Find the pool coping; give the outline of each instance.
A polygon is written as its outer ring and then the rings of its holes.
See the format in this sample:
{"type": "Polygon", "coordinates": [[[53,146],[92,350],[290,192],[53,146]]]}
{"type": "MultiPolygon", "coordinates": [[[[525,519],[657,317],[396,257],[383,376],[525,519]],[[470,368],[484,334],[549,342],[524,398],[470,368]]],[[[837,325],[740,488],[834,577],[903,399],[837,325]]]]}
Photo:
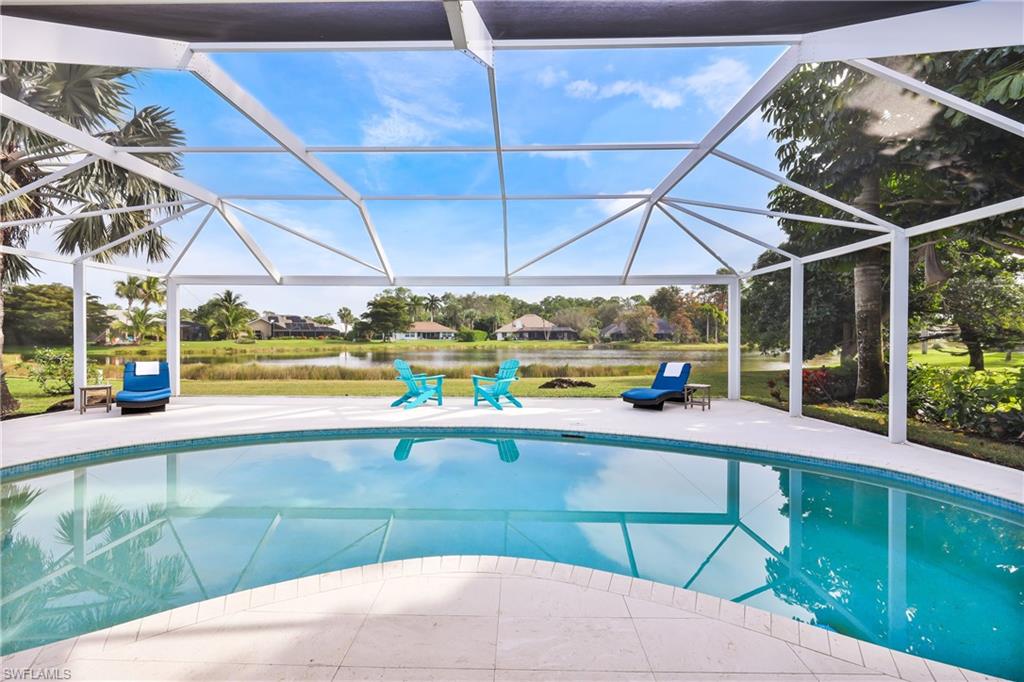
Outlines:
{"type": "Polygon", "coordinates": [[[116,630],[117,636],[127,635],[131,643],[241,611],[324,592],[402,577],[437,575],[497,574],[501,576],[537,578],[575,585],[586,589],[612,593],[692,613],[731,626],[742,628],[898,679],[913,680],[927,679],[996,680],[993,676],[892,649],[785,616],[699,592],[654,581],[560,562],[492,555],[444,555],[367,564],[273,583],[187,604],[91,632],[3,656],[2,668],[7,669],[57,669],[73,661],[79,651],[84,659],[103,650],[109,635],[116,630]]]}
{"type": "Polygon", "coordinates": [[[1024,521],[1024,502],[929,477],[875,465],[828,459],[817,455],[791,453],[741,446],[658,436],[649,436],[590,430],[492,426],[391,425],[366,427],[347,426],[323,429],[292,429],[236,434],[227,434],[140,443],[43,458],[0,468],[0,479],[17,480],[64,471],[85,465],[94,465],[167,453],[219,447],[237,447],[256,444],[368,438],[408,438],[442,436],[469,438],[475,436],[564,441],[586,441],[600,445],[619,444],[646,449],[666,449],[691,452],[706,456],[725,457],[767,465],[793,465],[822,473],[845,475],[876,483],[897,483],[915,492],[938,497],[949,502],[967,502],[1010,514],[1017,522],[1024,521]]]}

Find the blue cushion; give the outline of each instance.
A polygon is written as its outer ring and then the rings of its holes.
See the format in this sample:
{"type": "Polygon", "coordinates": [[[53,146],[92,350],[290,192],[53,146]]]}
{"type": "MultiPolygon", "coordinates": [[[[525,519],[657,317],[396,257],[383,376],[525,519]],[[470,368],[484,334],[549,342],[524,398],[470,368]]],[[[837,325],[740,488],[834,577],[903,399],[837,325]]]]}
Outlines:
{"type": "Polygon", "coordinates": [[[169,368],[167,362],[161,361],[159,367],[159,374],[139,376],[135,374],[136,364],[135,362],[126,363],[124,371],[124,387],[125,391],[142,392],[170,389],[170,385],[169,368]]]}
{"type": "Polygon", "coordinates": [[[665,389],[643,388],[633,388],[622,393],[620,397],[641,401],[654,400],[680,393],[681,391],[665,389]]]}
{"type": "Polygon", "coordinates": [[[664,373],[667,363],[662,363],[656,376],[652,384],[652,388],[682,392],[689,378],[691,367],[690,363],[684,364],[678,377],[666,377],[664,373]]]}
{"type": "Polygon", "coordinates": [[[117,393],[116,398],[116,402],[149,402],[164,399],[169,399],[171,396],[170,388],[147,391],[122,390],[117,393]]]}

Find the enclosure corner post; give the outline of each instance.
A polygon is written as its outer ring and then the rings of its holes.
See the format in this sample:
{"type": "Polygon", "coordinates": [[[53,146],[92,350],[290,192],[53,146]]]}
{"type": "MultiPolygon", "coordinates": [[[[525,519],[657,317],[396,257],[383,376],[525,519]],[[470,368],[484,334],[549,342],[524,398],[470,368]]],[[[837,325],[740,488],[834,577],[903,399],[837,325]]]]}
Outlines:
{"type": "Polygon", "coordinates": [[[179,286],[174,280],[169,278],[166,285],[166,351],[169,370],[171,391],[173,396],[180,396],[180,315],[179,286]]]}
{"type": "Polygon", "coordinates": [[[804,264],[795,258],[790,267],[790,301],[789,398],[789,416],[798,417],[802,416],[803,393],[802,388],[804,305],[804,264]]]}
{"type": "Polygon", "coordinates": [[[895,230],[892,234],[890,273],[889,375],[889,407],[888,422],[889,440],[893,443],[902,443],[906,441],[907,432],[908,344],[909,328],[908,324],[909,306],[909,237],[901,230],[895,230]]]}
{"type": "Polygon", "coordinates": [[[740,399],[741,383],[740,376],[741,364],[740,299],[740,279],[737,277],[729,282],[728,287],[728,387],[727,396],[729,400],[736,400],[740,399]]]}
{"type": "Polygon", "coordinates": [[[87,297],[85,287],[85,262],[73,262],[73,323],[72,327],[73,343],[73,367],[74,405],[75,409],[80,409],[82,397],[80,388],[88,384],[87,369],[87,297]]]}

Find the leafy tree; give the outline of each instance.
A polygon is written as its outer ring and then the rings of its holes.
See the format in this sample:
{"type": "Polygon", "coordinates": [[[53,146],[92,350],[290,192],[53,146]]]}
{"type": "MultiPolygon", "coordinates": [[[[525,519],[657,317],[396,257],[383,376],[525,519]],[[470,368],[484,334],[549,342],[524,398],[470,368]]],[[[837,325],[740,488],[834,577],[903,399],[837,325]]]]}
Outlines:
{"type": "Polygon", "coordinates": [[[667,320],[671,320],[676,316],[677,312],[683,308],[682,290],[677,286],[666,286],[657,288],[649,300],[649,305],[654,308],[660,318],[667,320]]]}
{"type": "Polygon", "coordinates": [[[596,308],[595,315],[599,324],[602,329],[616,322],[620,317],[625,308],[621,300],[616,297],[603,303],[596,308]]]}
{"type": "Polygon", "coordinates": [[[622,323],[626,336],[631,340],[636,342],[652,340],[656,331],[657,314],[653,307],[646,305],[639,305],[624,314],[622,318],[622,323]]]}
{"type": "Polygon", "coordinates": [[[554,315],[552,322],[556,325],[570,328],[580,333],[595,326],[596,320],[593,314],[592,309],[584,307],[565,308],[554,315]]]}
{"type": "Polygon", "coordinates": [[[340,323],[350,330],[358,318],[354,314],[348,307],[340,307],[337,312],[337,317],[340,323]]]}
{"type": "Polygon", "coordinates": [[[395,295],[379,295],[369,302],[367,311],[361,316],[367,325],[366,329],[371,334],[379,335],[385,340],[395,333],[407,329],[412,321],[406,301],[395,295]]]}
{"type": "Polygon", "coordinates": [[[680,308],[675,313],[673,317],[668,320],[675,328],[674,335],[674,340],[680,343],[691,343],[700,340],[700,335],[696,330],[691,319],[686,313],[684,309],[680,308]]]}
{"type": "MultiPolygon", "coordinates": [[[[128,99],[135,82],[130,69],[32,62],[0,61],[0,92],[109,143],[124,146],[177,146],[185,140],[168,109],[152,106],[135,109],[128,99]]],[[[176,201],[181,196],[175,191],[101,160],[0,206],[0,220],[8,221],[62,213],[176,201]]],[[[50,173],[41,163],[55,159],[70,159],[81,150],[8,119],[0,119],[0,195],[34,182],[50,173]]],[[[157,209],[66,221],[57,231],[58,249],[65,254],[83,253],[144,227],[171,209],[157,209]]],[[[150,262],[164,259],[168,254],[169,241],[158,228],[98,255],[104,260],[125,254],[144,254],[150,262]]],[[[25,258],[0,254],[0,287],[39,273],[25,258]]],[[[24,247],[33,231],[31,226],[0,227],[0,245],[24,247]]],[[[172,153],[146,154],[146,160],[170,172],[180,171],[180,155],[172,153]]],[[[0,359],[0,416],[18,409],[7,388],[0,359]]],[[[3,326],[4,298],[0,289],[0,330],[3,326]]],[[[0,353],[5,340],[0,332],[0,353]]]]}
{"type": "MultiPolygon", "coordinates": [[[[17,346],[71,346],[73,334],[73,289],[60,284],[30,284],[26,285],[8,285],[3,293],[7,301],[7,310],[3,321],[5,337],[17,346]]],[[[90,338],[95,338],[108,328],[113,319],[106,307],[101,304],[96,296],[87,295],[87,333],[90,338]]]]}
{"type": "Polygon", "coordinates": [[[1024,284],[996,258],[973,255],[961,262],[955,274],[946,281],[941,290],[942,310],[959,325],[961,339],[967,347],[970,366],[975,370],[984,370],[984,350],[989,349],[1009,349],[1024,342],[1024,284]]]}
{"type": "Polygon", "coordinates": [[[328,326],[333,324],[334,320],[333,316],[329,315],[318,315],[311,318],[312,321],[317,323],[321,325],[328,326]]]}
{"type": "MultiPolygon", "coordinates": [[[[779,143],[776,155],[788,177],[900,225],[914,225],[1020,195],[1024,190],[1024,151],[1019,140],[992,126],[915,98],[839,62],[803,66],[764,105],[765,118],[772,124],[771,136],[779,143]]],[[[1024,47],[1014,47],[887,60],[888,65],[920,77],[939,88],[955,91],[1019,120],[1024,96],[1018,83],[1024,83],[1024,47]]],[[[887,254],[878,247],[825,262],[838,274],[852,269],[854,297],[853,324],[856,336],[858,397],[876,397],[885,392],[885,371],[882,355],[882,322],[887,254]]],[[[788,237],[783,247],[800,255],[844,244],[861,238],[849,229],[784,221],[780,222],[788,237]]],[[[1014,216],[1005,215],[959,227],[954,233],[965,234],[1009,250],[1024,249],[1024,234],[1014,216]]],[[[771,209],[833,217],[846,216],[782,185],[771,192],[771,209]]],[[[765,253],[758,261],[762,266],[778,259],[765,253]]]]}

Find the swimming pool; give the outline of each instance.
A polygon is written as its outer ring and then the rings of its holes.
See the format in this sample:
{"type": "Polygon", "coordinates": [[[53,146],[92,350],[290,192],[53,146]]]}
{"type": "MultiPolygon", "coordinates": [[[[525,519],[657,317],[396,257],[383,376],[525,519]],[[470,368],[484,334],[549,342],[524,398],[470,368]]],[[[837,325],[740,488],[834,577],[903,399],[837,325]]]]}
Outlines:
{"type": "Polygon", "coordinates": [[[1019,507],[991,504],[917,481],[885,479],[854,467],[831,469],[800,458],[705,446],[563,434],[492,432],[403,432],[400,438],[317,434],[236,438],[163,448],[155,446],[63,461],[64,469],[29,473],[9,470],[3,486],[2,603],[3,653],[16,651],[221,594],[311,574],[380,561],[444,554],[510,555],[572,563],[688,587],[919,655],[1005,677],[1024,678],[1024,528],[1019,507]]]}

